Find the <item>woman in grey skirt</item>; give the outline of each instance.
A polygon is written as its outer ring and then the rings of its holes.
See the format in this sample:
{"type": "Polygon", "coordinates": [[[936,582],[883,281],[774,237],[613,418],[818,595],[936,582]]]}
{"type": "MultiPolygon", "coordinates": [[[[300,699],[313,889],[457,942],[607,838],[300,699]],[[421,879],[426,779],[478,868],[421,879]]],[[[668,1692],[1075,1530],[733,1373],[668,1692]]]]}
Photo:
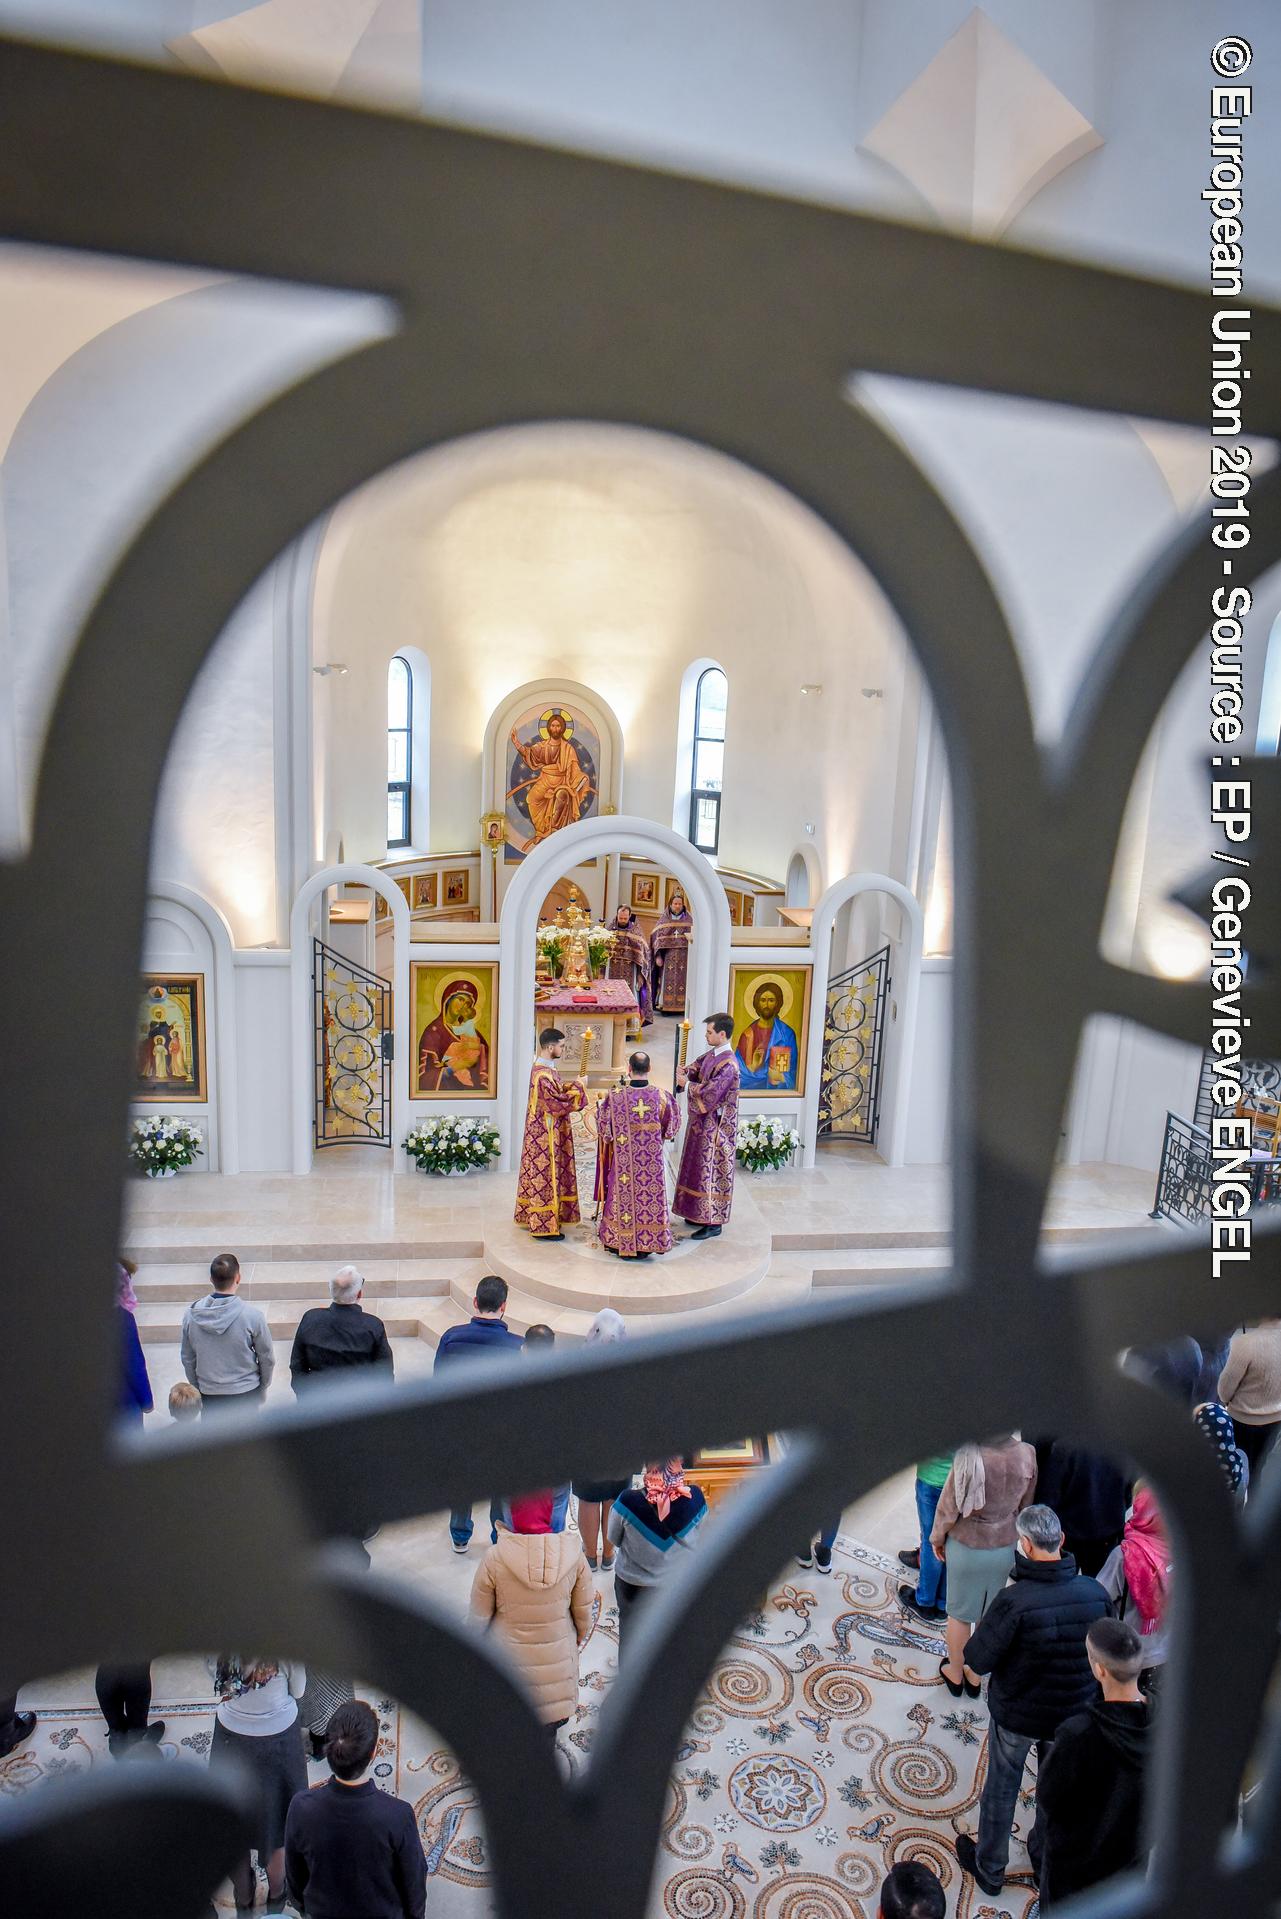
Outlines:
{"type": "Polygon", "coordinates": [[[267,1913],[285,1911],[285,1822],[292,1797],[308,1787],[297,1701],[305,1688],[306,1672],[301,1665],[230,1654],[218,1658],[215,1669],[217,1704],[209,1763],[212,1770],[235,1764],[250,1771],[254,1785],[251,1848],[235,1866],[231,1876],[237,1912],[253,1909],[255,1884],[251,1852],[256,1851],[267,1878],[267,1913]]]}
{"type": "Polygon", "coordinates": [[[940,1496],[929,1541],[934,1552],[946,1564],[947,1653],[938,1670],[952,1697],[979,1697],[980,1681],[963,1663],[964,1647],[990,1602],[1005,1585],[1014,1566],[1015,1516],[1034,1499],[1037,1475],[1036,1452],[1013,1433],[959,1448],[940,1496]]]}

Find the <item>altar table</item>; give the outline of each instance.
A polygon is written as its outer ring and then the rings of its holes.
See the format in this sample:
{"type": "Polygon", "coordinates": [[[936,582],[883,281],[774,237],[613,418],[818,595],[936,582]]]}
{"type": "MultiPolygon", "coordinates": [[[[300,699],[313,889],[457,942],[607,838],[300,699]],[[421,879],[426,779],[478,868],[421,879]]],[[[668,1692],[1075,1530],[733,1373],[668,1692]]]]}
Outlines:
{"type": "Polygon", "coordinates": [[[629,1050],[628,1033],[639,1028],[639,1004],[629,985],[623,980],[602,978],[579,990],[557,983],[537,990],[535,1005],[536,1030],[553,1023],[566,1034],[566,1044],[557,1068],[564,1079],[578,1078],[582,1053],[581,1035],[586,1027],[593,1031],[587,1054],[587,1083],[592,1086],[612,1085],[625,1070],[629,1050]]]}

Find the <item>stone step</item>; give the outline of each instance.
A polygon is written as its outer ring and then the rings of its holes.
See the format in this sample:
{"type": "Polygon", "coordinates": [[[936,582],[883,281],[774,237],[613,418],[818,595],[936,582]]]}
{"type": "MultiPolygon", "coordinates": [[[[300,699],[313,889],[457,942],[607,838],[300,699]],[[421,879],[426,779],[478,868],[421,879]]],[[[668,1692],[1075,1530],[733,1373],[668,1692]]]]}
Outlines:
{"type": "MultiPolygon", "coordinates": [[[[627,1322],[630,1336],[637,1337],[672,1329],[741,1317],[753,1312],[797,1304],[812,1295],[808,1276],[763,1277],[753,1288],[730,1299],[697,1308],[657,1313],[638,1314],[627,1322]]],[[[532,1323],[548,1324],[559,1338],[571,1343],[584,1340],[598,1309],[577,1309],[550,1305],[545,1299],[512,1289],[508,1296],[506,1322],[522,1336],[532,1323]]],[[[421,1317],[419,1335],[435,1347],[446,1328],[463,1323],[467,1309],[452,1301],[432,1301],[421,1317]]]]}
{"type": "Polygon", "coordinates": [[[122,1252],[140,1265],[174,1264],[202,1266],[207,1274],[209,1262],[220,1250],[233,1250],[243,1266],[257,1262],[342,1264],[401,1260],[482,1258],[485,1239],[477,1232],[424,1233],[420,1238],[359,1239],[335,1237],[320,1231],[308,1242],[293,1238],[276,1241],[249,1240],[239,1236],[232,1227],[220,1226],[216,1234],[192,1231],[186,1238],[178,1238],[173,1228],[131,1227],[122,1252]]]}
{"type": "MultiPolygon", "coordinates": [[[[485,1268],[479,1259],[454,1258],[358,1261],[242,1261],[241,1296],[258,1301],[301,1302],[300,1307],[329,1303],[329,1281],[340,1265],[356,1263],[365,1280],[365,1299],[371,1310],[378,1311],[375,1301],[411,1296],[447,1295],[456,1275],[472,1285],[485,1268]]],[[[189,1303],[209,1290],[207,1265],[196,1261],[163,1263],[148,1261],[140,1265],[134,1283],[139,1299],[151,1304],[189,1303]]]]}
{"type": "MultiPolygon", "coordinates": [[[[389,1337],[420,1338],[424,1314],[441,1306],[457,1320],[457,1312],[446,1295],[395,1296],[371,1303],[371,1308],[384,1323],[389,1337]]],[[[301,1317],[309,1306],[326,1303],[314,1297],[290,1299],[260,1297],[254,1302],[264,1312],[277,1352],[277,1365],[287,1365],[288,1353],[278,1349],[291,1342],[301,1317]]],[[[148,1303],[141,1299],[135,1315],[142,1345],[179,1343],[185,1302],[148,1303]]]]}
{"type": "Polygon", "coordinates": [[[769,1269],[770,1278],[789,1279],[803,1274],[810,1277],[813,1288],[891,1284],[922,1277],[935,1277],[951,1269],[950,1247],[869,1247],[857,1246],[811,1252],[787,1251],[774,1253],[769,1269]]]}

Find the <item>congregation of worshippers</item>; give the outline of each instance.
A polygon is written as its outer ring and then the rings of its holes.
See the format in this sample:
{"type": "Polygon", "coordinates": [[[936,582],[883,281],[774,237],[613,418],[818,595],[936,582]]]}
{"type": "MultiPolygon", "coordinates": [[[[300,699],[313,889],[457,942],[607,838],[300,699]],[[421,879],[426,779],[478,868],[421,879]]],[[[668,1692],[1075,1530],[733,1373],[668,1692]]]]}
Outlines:
{"type": "MultiPolygon", "coordinates": [[[[1043,1908],[1144,1861],[1143,1801],[1178,1569],[1155,1491],[1109,1457],[1052,1439],[1004,1432],[919,1462],[914,1475],[918,1538],[903,1545],[897,1598],[905,1620],[936,1628],[944,1645],[936,1685],[987,1718],[988,1761],[973,1829],[955,1834],[957,1864],[989,1896],[1004,1887],[1016,1812],[1033,1759],[1035,1806],[1026,1846],[1043,1908]]],[[[232,1877],[238,1911],[252,1907],[260,1868],[269,1911],[425,1914],[424,1850],[412,1809],[372,1777],[379,1715],[347,1676],[312,1671],[266,1650],[222,1649],[208,1659],[215,1710],[209,1766],[247,1768],[255,1795],[253,1844],[232,1877]]],[[[497,1635],[516,1662],[549,1741],[557,1741],[578,1707],[580,1650],[594,1630],[616,1637],[618,1660],[633,1658],[638,1627],[655,1596],[699,1547],[710,1510],[693,1461],[674,1456],[638,1462],[634,1473],[496,1496],[482,1511],[478,1546],[470,1507],[449,1513],[448,1550],[475,1559],[467,1611],[474,1631],[497,1635]]],[[[1217,1460],[1232,1500],[1242,1505],[1281,1433],[1281,1320],[1266,1321],[1217,1344],[1188,1337],[1126,1362],[1181,1404],[1217,1460]]],[[[184,1375],[167,1402],[174,1424],[249,1413],[263,1405],[277,1359],[263,1311],[240,1295],[240,1263],[228,1252],[212,1261],[209,1291],[187,1308],[181,1336],[184,1375]]],[[[329,1301],[303,1313],[289,1357],[291,1384],[301,1400],[357,1369],[393,1383],[395,1359],[382,1321],[362,1305],[363,1276],[349,1265],[331,1279],[329,1301]]],[[[522,1339],[506,1323],[507,1283],[492,1274],[478,1281],[470,1315],[440,1337],[434,1370],[445,1373],[489,1355],[534,1365],[556,1342],[551,1327],[531,1325],[522,1339]]],[[[119,1761],[159,1760],[164,1723],[151,1715],[151,1668],[99,1668],[95,1684],[110,1753],[119,1761]]],[[[128,1265],[117,1273],[120,1419],[139,1425],[154,1408],[128,1265]]],[[[881,1914],[942,1919],[944,1889],[925,1862],[898,1862],[880,1892],[881,1914]]],[[[804,1575],[831,1576],[842,1515],[834,1511],[816,1531],[799,1526],[795,1565],[804,1575]]],[[[0,1758],[29,1741],[38,1719],[16,1696],[0,1703],[0,1758]]],[[[625,1319],[607,1307],[592,1322],[587,1349],[603,1353],[627,1338],[625,1319]]],[[[728,1504],[710,1523],[732,1524],[728,1504]]]]}

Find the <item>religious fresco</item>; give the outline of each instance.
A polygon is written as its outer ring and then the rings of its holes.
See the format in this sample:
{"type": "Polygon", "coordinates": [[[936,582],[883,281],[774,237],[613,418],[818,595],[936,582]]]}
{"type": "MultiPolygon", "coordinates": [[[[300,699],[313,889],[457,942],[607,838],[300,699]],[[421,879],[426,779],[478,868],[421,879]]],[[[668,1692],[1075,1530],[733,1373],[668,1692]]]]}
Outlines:
{"type": "Polygon", "coordinates": [[[731,967],[730,1010],[734,1020],[734,1048],[739,1064],[741,1093],[761,1097],[803,1094],[812,968],[808,965],[778,967],[738,966],[731,967]]]}
{"type": "Polygon", "coordinates": [[[509,733],[505,803],[505,862],[516,863],[559,828],[596,816],[599,809],[599,774],[601,755],[599,736],[589,719],[569,705],[533,706],[517,718],[509,733]]]}
{"type": "Polygon", "coordinates": [[[493,1099],[497,1089],[497,1013],[498,967],[496,963],[444,964],[416,962],[411,965],[411,1000],[414,1053],[411,1071],[411,1098],[454,1100],[462,1098],[493,1099]]]}
{"type": "Polygon", "coordinates": [[[137,1019],[134,1100],[165,1105],[178,1102],[201,1103],[207,1101],[203,974],[168,976],[145,975],[137,1019]]]}

